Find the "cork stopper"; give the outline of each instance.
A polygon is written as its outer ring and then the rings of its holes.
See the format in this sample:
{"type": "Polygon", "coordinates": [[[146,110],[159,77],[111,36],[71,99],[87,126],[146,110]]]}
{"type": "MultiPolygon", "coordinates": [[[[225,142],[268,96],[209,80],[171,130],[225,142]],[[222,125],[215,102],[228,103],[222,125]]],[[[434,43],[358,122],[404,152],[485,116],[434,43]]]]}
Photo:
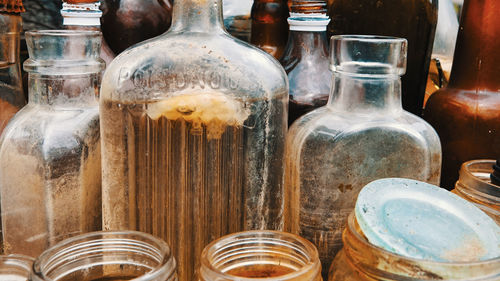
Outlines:
{"type": "Polygon", "coordinates": [[[0,13],[18,13],[25,12],[25,9],[23,5],[22,0],[0,0],[0,13]]]}

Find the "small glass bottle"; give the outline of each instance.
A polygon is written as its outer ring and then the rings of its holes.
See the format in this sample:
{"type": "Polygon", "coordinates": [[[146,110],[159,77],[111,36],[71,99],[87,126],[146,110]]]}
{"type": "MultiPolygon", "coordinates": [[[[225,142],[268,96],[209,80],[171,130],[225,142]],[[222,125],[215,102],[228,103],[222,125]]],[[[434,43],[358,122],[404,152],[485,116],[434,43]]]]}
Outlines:
{"type": "Polygon", "coordinates": [[[328,0],[332,3],[329,7],[329,13],[331,20],[329,27],[329,35],[355,34],[364,35],[364,34],[400,37],[408,40],[407,67],[406,73],[402,78],[402,103],[405,110],[420,117],[422,112],[428,74],[438,16],[438,0],[328,0]]]}
{"type": "Polygon", "coordinates": [[[186,0],[174,2],[172,27],[165,34],[129,49],[116,58],[107,69],[103,79],[100,102],[103,157],[103,228],[113,230],[133,229],[153,234],[168,241],[179,264],[179,279],[184,281],[192,280],[202,249],[211,241],[226,234],[249,229],[279,229],[282,224],[282,199],[284,148],[287,123],[288,86],[286,74],[277,61],[264,52],[229,35],[223,27],[222,0],[186,0]]]}
{"type": "Polygon", "coordinates": [[[22,79],[20,65],[19,49],[20,45],[20,34],[22,30],[22,20],[20,14],[24,9],[21,0],[0,0],[0,135],[13,115],[18,111],[27,103],[23,94],[22,79]]]}
{"type": "Polygon", "coordinates": [[[119,54],[128,48],[138,43],[154,37],[158,36],[167,31],[170,26],[172,18],[172,0],[101,0],[103,13],[102,20],[102,31],[105,40],[115,54],[119,54]]]}
{"type": "Polygon", "coordinates": [[[405,72],[406,58],[406,40],[392,37],[362,36],[333,36],[331,42],[331,67],[333,71],[333,85],[327,106],[314,110],[298,119],[290,128],[286,145],[285,200],[285,230],[299,235],[313,242],[318,248],[323,267],[323,275],[325,279],[329,264],[342,245],[341,236],[345,221],[354,208],[357,196],[363,186],[376,179],[391,177],[409,178],[435,184],[439,182],[441,162],[441,148],[438,136],[431,126],[419,117],[403,110],[401,103],[401,85],[400,76],[405,72]]]}
{"type": "Polygon", "coordinates": [[[424,117],[437,131],[443,145],[443,161],[441,187],[451,190],[458,179],[458,172],[462,164],[468,161],[476,159],[495,159],[500,158],[500,54],[500,17],[496,15],[500,8],[500,1],[495,0],[475,1],[465,0],[461,20],[450,79],[448,86],[438,91],[428,100],[424,113],[424,117]]]}
{"type": "Polygon", "coordinates": [[[101,173],[98,93],[104,63],[99,57],[101,42],[101,34],[96,31],[63,31],[35,31],[26,33],[30,59],[25,62],[24,67],[29,74],[29,103],[14,117],[6,128],[0,140],[0,190],[3,245],[6,253],[19,253],[35,257],[49,246],[60,240],[78,233],[99,230],[101,226],[101,173]]]}
{"type": "Polygon", "coordinates": [[[329,19],[326,13],[326,1],[301,1],[295,0],[292,2],[291,15],[288,20],[290,27],[288,42],[280,62],[287,73],[289,81],[289,115],[288,122],[290,126],[297,118],[314,109],[323,106],[327,103],[331,85],[332,75],[329,69],[328,50],[328,43],[326,33],[326,29],[329,22],[329,19]]]}
{"type": "Polygon", "coordinates": [[[177,281],[176,262],[167,243],[160,239],[145,233],[130,231],[125,232],[94,232],[81,235],[62,241],[42,253],[34,262],[31,281],[79,281],[90,280],[94,281],[125,280],[156,281],[177,281]]]}
{"type": "Polygon", "coordinates": [[[343,234],[344,247],[337,255],[331,265],[328,281],[395,281],[408,280],[423,281],[430,280],[453,281],[469,281],[473,280],[496,281],[500,280],[500,257],[491,260],[475,262],[439,262],[410,258],[389,252],[381,248],[375,246],[368,242],[362,233],[353,213],[348,218],[347,226],[343,234]]]}
{"type": "MultiPolygon", "coordinates": [[[[63,17],[63,24],[65,28],[72,30],[88,30],[101,31],[101,20],[102,13],[99,9],[100,4],[100,0],[63,0],[62,5],[61,14],[63,17]]],[[[108,64],[112,61],[115,55],[104,39],[101,45],[101,58],[108,64]]]]}
{"type": "Polygon", "coordinates": [[[25,281],[29,280],[30,275],[34,259],[30,257],[21,255],[4,255],[0,257],[0,280],[11,281],[25,281]]]}
{"type": "Polygon", "coordinates": [[[500,186],[491,183],[490,174],[494,171],[493,167],[497,161],[493,160],[473,160],[462,164],[459,174],[459,179],[456,183],[455,188],[453,192],[465,199],[475,204],[496,221],[500,226],[500,186]]]}
{"type": "Polygon", "coordinates": [[[259,280],[278,281],[321,281],[321,266],[315,246],[310,242],[298,236],[284,232],[270,231],[248,231],[229,235],[214,241],[203,250],[201,257],[201,265],[198,271],[198,281],[224,281],[249,280],[255,278],[259,280]]]}
{"type": "Polygon", "coordinates": [[[283,54],[286,44],[287,44],[288,30],[287,18],[289,17],[289,12],[287,0],[254,0],[251,12],[252,23],[250,43],[262,49],[278,59],[280,59],[283,54]]]}

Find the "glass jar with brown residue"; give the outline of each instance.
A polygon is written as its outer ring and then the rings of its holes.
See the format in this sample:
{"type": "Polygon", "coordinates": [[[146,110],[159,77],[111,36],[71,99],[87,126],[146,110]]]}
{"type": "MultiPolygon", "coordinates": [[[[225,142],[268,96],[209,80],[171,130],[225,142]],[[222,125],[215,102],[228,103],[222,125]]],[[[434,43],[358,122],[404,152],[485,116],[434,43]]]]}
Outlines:
{"type": "Polygon", "coordinates": [[[347,227],[344,231],[343,236],[344,247],[335,258],[330,268],[329,281],[400,281],[451,280],[456,281],[463,280],[471,281],[475,280],[488,281],[496,281],[500,280],[500,257],[491,260],[472,262],[438,262],[426,260],[413,259],[392,253],[371,244],[363,235],[356,221],[354,214],[351,214],[348,220],[347,227]]]}
{"type": "Polygon", "coordinates": [[[229,281],[254,279],[272,281],[321,281],[321,266],[316,248],[312,243],[298,236],[288,233],[272,231],[247,231],[226,236],[214,241],[205,248],[202,255],[197,281],[229,281]]]}
{"type": "Polygon", "coordinates": [[[499,224],[500,224],[500,186],[491,183],[490,175],[493,171],[493,165],[495,164],[495,160],[472,160],[462,164],[459,174],[459,179],[456,183],[455,188],[453,192],[465,199],[475,204],[499,224]]]}

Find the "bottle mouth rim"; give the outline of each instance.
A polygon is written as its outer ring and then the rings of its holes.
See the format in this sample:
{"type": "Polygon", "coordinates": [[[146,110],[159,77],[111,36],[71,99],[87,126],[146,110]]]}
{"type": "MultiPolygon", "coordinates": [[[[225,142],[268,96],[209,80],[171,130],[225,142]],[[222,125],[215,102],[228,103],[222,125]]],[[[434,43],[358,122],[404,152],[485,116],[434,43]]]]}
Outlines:
{"type": "Polygon", "coordinates": [[[460,191],[460,192],[464,192],[469,195],[476,196],[481,196],[487,199],[492,200],[498,198],[498,202],[500,203],[500,187],[492,183],[489,178],[484,178],[479,175],[482,174],[491,174],[493,171],[493,167],[497,160],[479,159],[477,160],[473,160],[463,163],[459,172],[459,179],[454,187],[460,191]],[[475,188],[470,187],[474,186],[475,188]]]}
{"type": "Polygon", "coordinates": [[[102,36],[100,31],[92,30],[33,30],[31,31],[26,31],[26,36],[37,37],[45,36],[58,37],[98,37],[102,36]]]}
{"type": "MultiPolygon", "coordinates": [[[[142,251],[144,255],[155,260],[158,263],[149,271],[140,276],[134,278],[134,280],[152,280],[160,276],[172,276],[176,271],[176,262],[168,245],[165,241],[150,234],[136,231],[97,231],[83,234],[66,239],[45,250],[33,263],[32,270],[32,274],[41,280],[51,281],[55,279],[49,278],[49,273],[65,266],[69,267],[68,273],[74,272],[76,269],[71,268],[71,264],[80,259],[85,260],[87,254],[107,253],[120,246],[119,251],[129,250],[136,254],[142,251]]],[[[96,265],[92,264],[89,268],[96,265]]]]}
{"type": "Polygon", "coordinates": [[[2,267],[16,268],[20,269],[26,273],[26,277],[27,277],[31,274],[32,266],[33,262],[34,264],[35,259],[29,256],[18,254],[12,254],[8,255],[4,255],[0,256],[0,264],[2,264],[2,267]]]}
{"type": "MultiPolygon", "coordinates": [[[[321,267],[319,258],[319,254],[315,246],[309,241],[299,236],[289,233],[277,231],[263,230],[249,231],[235,233],[224,236],[212,242],[204,248],[201,257],[201,266],[198,272],[199,275],[203,275],[201,271],[206,270],[215,275],[222,280],[256,281],[261,280],[294,280],[311,271],[316,270],[319,275],[321,271],[321,267]],[[306,258],[307,262],[297,270],[289,273],[273,277],[263,277],[253,278],[229,275],[212,263],[209,259],[214,258],[221,259],[225,257],[223,251],[235,245],[255,243],[259,245],[269,243],[278,242],[280,238],[287,242],[286,244],[278,243],[276,245],[287,247],[294,245],[290,249],[298,250],[300,246],[300,253],[306,258]]],[[[228,256],[235,255],[236,250],[230,250],[228,256]]]]}

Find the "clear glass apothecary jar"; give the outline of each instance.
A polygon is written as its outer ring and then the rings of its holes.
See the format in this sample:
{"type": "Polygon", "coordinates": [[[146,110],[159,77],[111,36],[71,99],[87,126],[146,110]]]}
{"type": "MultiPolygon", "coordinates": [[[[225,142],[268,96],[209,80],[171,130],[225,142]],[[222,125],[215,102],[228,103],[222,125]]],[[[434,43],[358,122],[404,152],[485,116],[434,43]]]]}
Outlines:
{"type": "Polygon", "coordinates": [[[368,36],[333,36],[331,40],[331,68],[334,70],[332,88],[327,106],[315,110],[299,118],[290,128],[286,143],[285,210],[285,230],[298,234],[314,243],[318,249],[323,267],[323,277],[326,278],[327,268],[342,245],[341,234],[347,217],[354,208],[357,196],[363,186],[374,180],[390,177],[408,178],[435,184],[439,184],[441,163],[441,146],[438,136],[431,126],[422,119],[403,110],[401,103],[401,88],[400,75],[404,74],[406,63],[406,40],[401,38],[368,36]]]}
{"type": "Polygon", "coordinates": [[[151,235],[144,233],[132,231],[125,232],[93,232],[70,238],[59,243],[41,254],[34,262],[31,281],[102,281],[106,280],[165,281],[177,281],[176,263],[166,242],[151,235]]]}
{"type": "Polygon", "coordinates": [[[201,256],[201,265],[198,271],[198,281],[225,281],[248,280],[287,281],[321,281],[321,266],[316,248],[312,243],[298,236],[289,233],[274,231],[248,231],[229,235],[214,241],[205,248],[201,256]]]}
{"type": "Polygon", "coordinates": [[[343,234],[344,247],[337,255],[330,268],[329,277],[328,281],[419,281],[432,280],[455,281],[463,280],[464,281],[496,281],[500,280],[500,257],[490,260],[475,262],[438,262],[423,260],[409,258],[389,252],[373,245],[366,240],[357,224],[354,214],[351,214],[348,219],[347,226],[343,234]]]}
{"type": "Polygon", "coordinates": [[[99,57],[101,38],[100,32],[90,31],[34,31],[25,33],[30,57],[24,64],[25,69],[29,74],[29,103],[11,121],[4,131],[0,141],[0,187],[3,248],[6,253],[19,253],[35,257],[48,247],[65,238],[77,234],[101,229],[101,172],[98,93],[104,64],[99,57]]]}
{"type": "Polygon", "coordinates": [[[28,256],[12,254],[13,255],[4,255],[0,256],[0,280],[13,281],[27,281],[29,278],[31,272],[32,266],[34,259],[28,256]]]}
{"type": "Polygon", "coordinates": [[[497,161],[493,160],[486,160],[474,160],[466,162],[462,165],[459,174],[459,179],[456,183],[455,188],[453,192],[465,199],[473,203],[491,217],[500,225],[500,186],[491,183],[490,174],[494,171],[493,167],[497,161]]]}
{"type": "Polygon", "coordinates": [[[139,44],[123,52],[108,67],[103,79],[100,102],[103,166],[103,228],[113,230],[133,229],[153,234],[168,241],[179,264],[179,279],[185,281],[192,280],[202,250],[209,242],[226,234],[247,229],[277,229],[281,226],[282,200],[283,158],[287,118],[288,85],[286,74],[277,61],[264,52],[232,37],[224,30],[220,0],[185,0],[173,2],[173,23],[168,32],[154,39],[139,44]]]}

